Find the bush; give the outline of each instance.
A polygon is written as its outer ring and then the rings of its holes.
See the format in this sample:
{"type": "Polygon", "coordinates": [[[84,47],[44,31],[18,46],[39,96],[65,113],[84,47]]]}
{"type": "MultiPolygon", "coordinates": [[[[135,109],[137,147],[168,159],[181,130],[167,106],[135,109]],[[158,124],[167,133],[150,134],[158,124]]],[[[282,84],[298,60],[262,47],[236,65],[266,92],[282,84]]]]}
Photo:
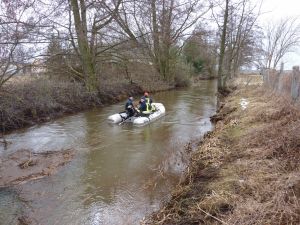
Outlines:
{"type": "Polygon", "coordinates": [[[191,80],[189,74],[189,70],[187,66],[182,64],[183,65],[177,65],[176,68],[174,76],[175,87],[186,87],[191,85],[191,80]]]}

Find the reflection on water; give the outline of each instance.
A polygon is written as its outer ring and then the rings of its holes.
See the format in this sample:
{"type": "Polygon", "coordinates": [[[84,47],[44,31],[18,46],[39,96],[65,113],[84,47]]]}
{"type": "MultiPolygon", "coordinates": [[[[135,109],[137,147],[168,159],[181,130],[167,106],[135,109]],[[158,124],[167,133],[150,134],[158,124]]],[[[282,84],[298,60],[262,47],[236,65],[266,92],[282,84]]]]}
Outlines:
{"type": "Polygon", "coordinates": [[[0,155],[6,155],[21,148],[27,148],[39,152],[70,148],[76,149],[77,157],[57,174],[43,179],[30,182],[16,188],[12,191],[0,190],[0,224],[15,224],[19,215],[24,215],[40,224],[137,224],[147,214],[158,208],[161,201],[165,197],[177,180],[169,178],[163,181],[155,180],[159,175],[159,171],[154,169],[160,167],[169,159],[168,165],[173,177],[179,176],[180,167],[176,160],[176,154],[186,142],[199,137],[212,128],[209,118],[216,111],[216,83],[212,81],[203,81],[200,86],[190,88],[158,93],[152,96],[156,102],[162,102],[166,108],[166,116],[159,120],[144,127],[134,127],[128,123],[121,126],[108,124],[106,120],[107,116],[123,109],[123,103],[113,105],[100,109],[95,109],[72,116],[65,117],[42,125],[18,131],[5,137],[12,143],[7,150],[0,149],[0,155]]]}

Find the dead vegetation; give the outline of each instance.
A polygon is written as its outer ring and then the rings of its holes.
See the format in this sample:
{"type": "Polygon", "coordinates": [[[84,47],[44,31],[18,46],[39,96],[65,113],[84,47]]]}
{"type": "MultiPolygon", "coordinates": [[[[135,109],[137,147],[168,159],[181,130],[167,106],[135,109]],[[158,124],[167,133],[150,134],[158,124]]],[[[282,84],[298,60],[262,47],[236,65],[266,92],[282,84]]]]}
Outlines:
{"type": "Polygon", "coordinates": [[[300,112],[285,99],[280,98],[272,93],[264,92],[261,88],[247,87],[242,89],[238,89],[227,98],[224,105],[218,114],[215,131],[207,134],[203,142],[193,156],[184,178],[174,191],[170,200],[164,204],[160,211],[155,213],[143,223],[148,224],[168,224],[172,225],[197,224],[300,224],[300,218],[300,131],[300,112]],[[241,98],[246,98],[250,103],[244,111],[240,106],[241,98]]]}
{"type": "Polygon", "coordinates": [[[0,130],[4,132],[42,122],[67,114],[77,112],[89,108],[119,101],[127,98],[129,94],[138,94],[143,92],[142,88],[141,88],[135,84],[123,83],[116,83],[114,84],[101,86],[98,92],[92,93],[86,91],[84,86],[80,83],[73,82],[49,80],[45,78],[37,78],[22,82],[9,83],[0,90],[0,130]]]}

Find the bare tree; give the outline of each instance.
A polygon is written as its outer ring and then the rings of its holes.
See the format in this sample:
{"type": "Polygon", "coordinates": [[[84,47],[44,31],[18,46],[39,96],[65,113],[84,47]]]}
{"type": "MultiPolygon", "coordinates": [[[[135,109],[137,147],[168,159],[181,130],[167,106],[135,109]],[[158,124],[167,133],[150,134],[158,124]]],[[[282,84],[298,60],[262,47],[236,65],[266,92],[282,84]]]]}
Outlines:
{"type": "Polygon", "coordinates": [[[265,42],[263,42],[263,46],[264,54],[263,63],[264,67],[269,69],[271,68],[275,69],[282,58],[288,53],[294,51],[296,47],[300,45],[300,25],[297,20],[298,19],[292,18],[286,18],[281,20],[277,23],[269,23],[266,29],[265,34],[265,42]]]}
{"type": "Polygon", "coordinates": [[[47,4],[42,1],[30,0],[3,0],[0,5],[0,87],[16,74],[21,73],[28,68],[31,68],[31,65],[34,60],[42,55],[42,50],[47,43],[49,43],[54,30],[51,18],[56,16],[56,12],[62,0],[55,3],[47,4]]]}
{"type": "Polygon", "coordinates": [[[229,19],[228,41],[227,62],[227,70],[230,78],[236,75],[239,67],[248,63],[252,56],[255,52],[256,43],[259,39],[260,28],[257,25],[257,20],[260,15],[261,4],[251,6],[251,1],[247,0],[242,0],[235,5],[231,7],[231,11],[229,19]]]}
{"type": "Polygon", "coordinates": [[[28,8],[28,6],[32,3],[29,1],[24,2],[19,0],[18,4],[13,4],[17,2],[4,1],[0,6],[0,45],[0,87],[13,76],[17,74],[20,70],[24,68],[24,54],[23,49],[21,43],[27,40],[29,31],[31,26],[31,22],[30,19],[26,19],[24,15],[28,8]]]}
{"type": "Polygon", "coordinates": [[[226,0],[225,5],[220,4],[222,10],[222,14],[218,16],[212,14],[218,24],[219,24],[218,20],[222,18],[222,26],[219,25],[219,33],[220,35],[218,73],[218,90],[221,92],[227,89],[227,80],[236,75],[239,68],[245,64],[249,63],[249,59],[254,55],[255,49],[255,38],[260,37],[255,33],[259,32],[257,25],[257,19],[260,14],[261,3],[252,5],[250,0],[242,0],[236,1],[226,0]]]}
{"type": "Polygon", "coordinates": [[[123,2],[119,11],[115,18],[115,19],[126,35],[136,41],[139,46],[145,49],[145,51],[149,56],[159,74],[165,79],[170,79],[172,74],[172,69],[176,62],[176,58],[178,54],[178,46],[179,42],[186,34],[209,9],[210,5],[204,5],[204,1],[196,0],[190,1],[168,0],[158,0],[140,1],[134,0],[129,2],[123,2]]]}
{"type": "Polygon", "coordinates": [[[227,29],[229,10],[229,0],[226,0],[225,2],[225,6],[224,13],[222,29],[220,43],[220,51],[218,67],[218,91],[221,92],[226,88],[226,84],[227,74],[224,74],[223,69],[223,63],[225,54],[226,44],[227,29]]]}
{"type": "Polygon", "coordinates": [[[83,74],[86,85],[89,91],[94,91],[96,87],[96,82],[97,80],[95,70],[95,63],[97,52],[97,36],[103,28],[104,28],[111,22],[115,15],[122,0],[112,1],[103,1],[93,0],[89,1],[79,0],[69,0],[70,6],[70,25],[74,22],[75,29],[76,33],[76,37],[74,37],[73,31],[71,28],[69,29],[72,40],[73,46],[77,53],[81,61],[83,70],[83,74]],[[71,19],[71,16],[73,16],[73,22],[71,19]]]}

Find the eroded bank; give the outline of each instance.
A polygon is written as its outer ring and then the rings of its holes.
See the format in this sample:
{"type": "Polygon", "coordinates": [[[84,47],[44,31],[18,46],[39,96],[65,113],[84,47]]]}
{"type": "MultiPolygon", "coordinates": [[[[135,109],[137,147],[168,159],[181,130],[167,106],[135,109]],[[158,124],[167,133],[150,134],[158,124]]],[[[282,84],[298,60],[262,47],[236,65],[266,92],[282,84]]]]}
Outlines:
{"type": "Polygon", "coordinates": [[[171,200],[167,201],[160,210],[142,223],[145,224],[181,224],[300,224],[300,154],[299,150],[300,142],[300,111],[286,99],[282,98],[259,87],[245,86],[238,89],[232,93],[224,100],[218,113],[212,118],[216,123],[215,130],[207,134],[197,151],[192,155],[190,165],[186,171],[184,180],[176,188],[172,194],[171,200]]]}

